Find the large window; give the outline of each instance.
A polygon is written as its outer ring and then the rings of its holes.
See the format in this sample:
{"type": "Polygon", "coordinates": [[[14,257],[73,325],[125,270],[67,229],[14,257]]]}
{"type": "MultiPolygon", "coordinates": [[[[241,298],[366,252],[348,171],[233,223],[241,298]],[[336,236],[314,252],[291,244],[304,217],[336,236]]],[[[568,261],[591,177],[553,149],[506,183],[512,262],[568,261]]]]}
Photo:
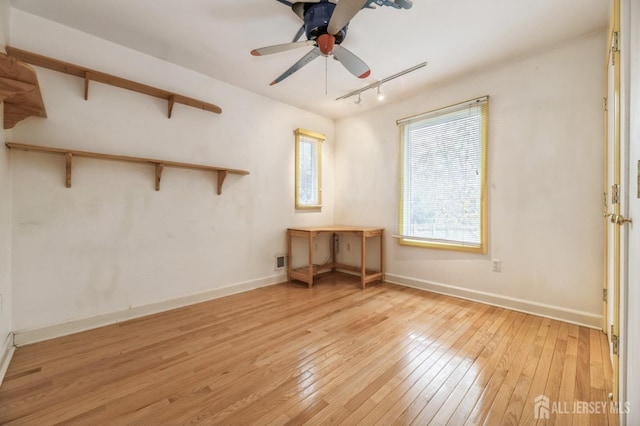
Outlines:
{"type": "Polygon", "coordinates": [[[321,159],[322,151],[322,143],[325,139],[325,136],[317,133],[301,129],[296,129],[295,133],[296,137],[296,158],[295,181],[295,196],[297,209],[317,209],[321,208],[322,202],[322,163],[321,159]]]}
{"type": "Polygon", "coordinates": [[[486,253],[486,168],[488,96],[398,121],[401,142],[400,193],[400,242],[403,244],[486,253]]]}

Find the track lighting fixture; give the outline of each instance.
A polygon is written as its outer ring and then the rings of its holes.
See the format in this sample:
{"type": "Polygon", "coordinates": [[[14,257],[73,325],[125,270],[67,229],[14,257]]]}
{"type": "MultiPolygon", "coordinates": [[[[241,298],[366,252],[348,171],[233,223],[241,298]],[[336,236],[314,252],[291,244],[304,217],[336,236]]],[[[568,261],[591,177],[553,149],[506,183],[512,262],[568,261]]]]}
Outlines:
{"type": "Polygon", "coordinates": [[[377,99],[380,101],[384,100],[385,96],[381,89],[381,85],[386,82],[409,73],[426,66],[428,62],[424,62],[413,67],[407,69],[398,73],[385,78],[381,80],[370,84],[360,89],[355,90],[344,95],[340,97],[336,98],[336,100],[346,99],[356,95],[359,97],[353,102],[359,106],[361,103],[361,93],[367,90],[375,88],[377,89],[377,99]]]}

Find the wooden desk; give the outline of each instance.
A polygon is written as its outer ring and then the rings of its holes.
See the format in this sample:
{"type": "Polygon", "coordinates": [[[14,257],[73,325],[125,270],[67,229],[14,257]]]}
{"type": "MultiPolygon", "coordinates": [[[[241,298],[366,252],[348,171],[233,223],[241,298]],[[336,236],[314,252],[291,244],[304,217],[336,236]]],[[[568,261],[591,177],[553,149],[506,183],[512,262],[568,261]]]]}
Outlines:
{"type": "Polygon", "coordinates": [[[335,226],[306,227],[296,228],[288,228],[287,233],[288,260],[287,264],[288,279],[291,280],[295,279],[307,283],[310,289],[313,284],[314,275],[322,271],[327,270],[335,271],[337,269],[349,270],[360,273],[362,289],[364,289],[367,283],[377,280],[384,281],[384,273],[383,228],[333,225],[335,226]],[[357,235],[361,242],[361,258],[360,267],[356,267],[336,262],[336,255],[333,242],[333,236],[342,233],[351,233],[357,235]],[[315,237],[324,233],[331,233],[331,259],[328,263],[321,265],[313,265],[313,255],[314,241],[315,237]],[[308,261],[307,266],[300,268],[292,269],[292,238],[299,237],[306,238],[308,243],[308,261]],[[380,237],[380,271],[372,271],[366,269],[366,240],[371,237],[380,237]]]}

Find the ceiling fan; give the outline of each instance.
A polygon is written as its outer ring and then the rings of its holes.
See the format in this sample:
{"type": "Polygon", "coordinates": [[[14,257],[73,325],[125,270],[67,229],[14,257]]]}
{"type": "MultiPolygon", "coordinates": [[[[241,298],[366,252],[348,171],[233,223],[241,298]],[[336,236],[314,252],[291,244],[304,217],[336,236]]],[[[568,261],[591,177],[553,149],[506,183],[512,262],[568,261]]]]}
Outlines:
{"type": "Polygon", "coordinates": [[[408,9],[412,6],[411,0],[340,0],[336,3],[327,0],[296,2],[292,3],[286,0],[276,0],[290,7],[293,11],[304,23],[295,36],[292,42],[255,49],[251,51],[252,55],[259,56],[282,52],[306,46],[315,46],[309,52],[273,81],[270,85],[275,85],[291,75],[315,59],[319,56],[332,56],[342,64],[350,73],[359,78],[367,78],[370,74],[370,70],[367,64],[349,50],[341,46],[346,36],[349,22],[362,8],[375,8],[376,5],[408,9]],[[307,40],[298,41],[303,34],[306,34],[307,40]]]}

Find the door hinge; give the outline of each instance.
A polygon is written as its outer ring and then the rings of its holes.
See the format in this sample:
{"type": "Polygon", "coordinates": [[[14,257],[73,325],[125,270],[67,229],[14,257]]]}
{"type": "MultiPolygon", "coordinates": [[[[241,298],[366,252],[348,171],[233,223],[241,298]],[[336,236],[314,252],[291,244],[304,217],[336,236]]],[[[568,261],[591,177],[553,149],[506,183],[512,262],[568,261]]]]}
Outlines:
{"type": "Polygon", "coordinates": [[[611,336],[612,350],[612,351],[614,355],[618,355],[619,353],[619,339],[617,335],[612,334],[611,336]]]}
{"type": "Polygon", "coordinates": [[[614,204],[619,204],[619,185],[617,184],[613,184],[612,187],[611,203],[614,204]]]}
{"type": "Polygon", "coordinates": [[[618,52],[619,50],[619,34],[616,30],[616,32],[613,32],[613,36],[612,49],[614,52],[618,52]]]}
{"type": "Polygon", "coordinates": [[[605,112],[608,111],[608,102],[607,97],[603,97],[603,109],[605,112]]]}
{"type": "Polygon", "coordinates": [[[607,302],[607,298],[608,292],[607,288],[603,288],[603,301],[606,302],[607,302]]]}

